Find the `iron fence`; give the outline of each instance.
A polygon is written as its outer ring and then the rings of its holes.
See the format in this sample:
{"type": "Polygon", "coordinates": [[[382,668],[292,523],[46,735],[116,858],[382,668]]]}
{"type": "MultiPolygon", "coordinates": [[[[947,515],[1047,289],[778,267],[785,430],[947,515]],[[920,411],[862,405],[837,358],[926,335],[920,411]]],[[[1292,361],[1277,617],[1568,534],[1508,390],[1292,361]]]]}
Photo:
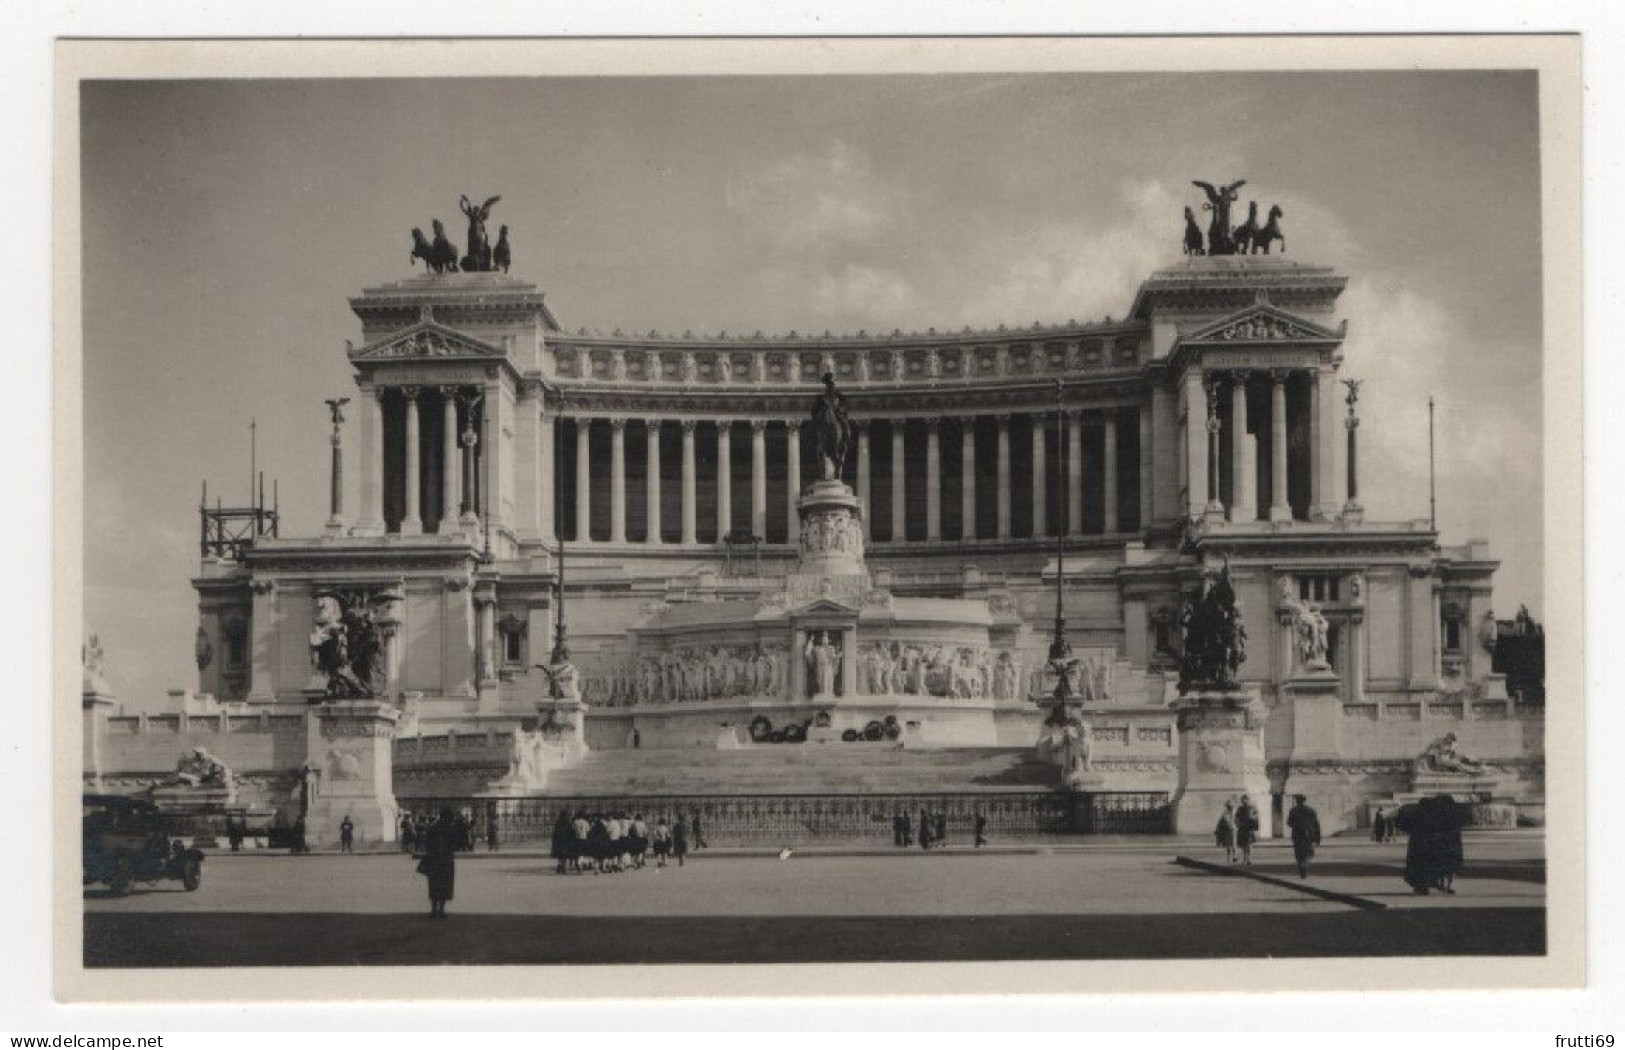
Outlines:
{"type": "Polygon", "coordinates": [[[895,816],[902,813],[917,828],[922,813],[945,817],[949,841],[970,842],[978,810],[985,819],[987,836],[992,840],[1082,834],[1167,834],[1172,832],[1172,807],[1166,794],[1158,792],[1111,792],[1078,794],[1037,792],[986,794],[785,795],[765,796],[642,795],[559,797],[423,797],[400,800],[401,811],[429,818],[446,808],[472,819],[477,840],[483,842],[493,821],[500,845],[546,844],[561,813],[641,815],[648,822],[698,816],[705,841],[714,846],[770,845],[827,841],[886,843],[892,840],[895,816]]]}

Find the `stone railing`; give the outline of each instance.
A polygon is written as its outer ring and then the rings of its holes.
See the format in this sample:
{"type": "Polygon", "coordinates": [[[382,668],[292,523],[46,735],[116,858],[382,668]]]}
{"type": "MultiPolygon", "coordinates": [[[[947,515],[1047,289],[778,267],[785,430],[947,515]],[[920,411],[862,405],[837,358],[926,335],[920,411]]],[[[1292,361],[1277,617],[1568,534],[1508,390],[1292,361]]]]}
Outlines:
{"type": "MultiPolygon", "coordinates": [[[[816,385],[827,371],[844,386],[979,382],[1136,368],[1144,361],[1148,346],[1140,334],[1131,330],[1093,336],[1061,331],[1042,331],[1025,334],[1012,331],[992,334],[992,342],[954,345],[840,347],[818,339],[806,347],[664,347],[657,345],[603,345],[593,336],[574,342],[567,336],[551,345],[559,378],[606,383],[750,388],[768,385],[816,385]]],[[[931,338],[898,334],[897,339],[931,338]]]]}

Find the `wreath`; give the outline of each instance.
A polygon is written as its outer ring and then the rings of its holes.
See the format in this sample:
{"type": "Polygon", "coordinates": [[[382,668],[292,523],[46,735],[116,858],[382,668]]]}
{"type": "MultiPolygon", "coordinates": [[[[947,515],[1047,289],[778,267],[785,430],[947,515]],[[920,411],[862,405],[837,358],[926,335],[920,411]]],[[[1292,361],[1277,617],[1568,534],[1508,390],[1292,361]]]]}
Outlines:
{"type": "Polygon", "coordinates": [[[772,722],[764,715],[758,715],[751,722],[749,728],[750,735],[753,741],[758,743],[767,741],[770,737],[772,732],[772,722]]]}
{"type": "Polygon", "coordinates": [[[856,742],[861,738],[858,730],[854,728],[849,728],[842,731],[840,739],[844,742],[856,742]]]}
{"type": "Polygon", "coordinates": [[[870,741],[876,741],[881,740],[884,734],[885,730],[884,724],[877,720],[873,720],[866,724],[863,731],[863,739],[870,741]]]}
{"type": "Polygon", "coordinates": [[[805,741],[806,737],[806,728],[799,724],[792,724],[785,727],[782,733],[782,737],[785,742],[792,743],[799,743],[805,741]]]}

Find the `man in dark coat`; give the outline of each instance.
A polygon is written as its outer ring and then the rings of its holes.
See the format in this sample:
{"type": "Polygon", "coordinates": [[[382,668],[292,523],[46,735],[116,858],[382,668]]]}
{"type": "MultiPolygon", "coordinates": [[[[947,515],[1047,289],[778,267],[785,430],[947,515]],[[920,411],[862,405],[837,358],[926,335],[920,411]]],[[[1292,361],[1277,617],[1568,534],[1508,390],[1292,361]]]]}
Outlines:
{"type": "Polygon", "coordinates": [[[691,822],[692,842],[694,850],[709,848],[709,844],[705,839],[703,833],[700,813],[697,811],[693,816],[691,822]]]}
{"type": "Polygon", "coordinates": [[[922,808],[919,815],[919,843],[922,850],[930,850],[932,843],[932,831],[933,825],[930,814],[922,808]]]}
{"type": "Polygon", "coordinates": [[[672,830],[672,853],[676,857],[679,868],[683,866],[689,847],[689,828],[683,814],[679,813],[672,830]]]}
{"type": "Polygon", "coordinates": [[[462,845],[463,828],[450,809],[443,809],[438,819],[423,836],[423,853],[417,870],[427,878],[432,918],[446,918],[445,905],[454,895],[456,854],[462,845]]]}
{"type": "Polygon", "coordinates": [[[1372,823],[1373,835],[1373,840],[1379,844],[1387,842],[1389,835],[1389,821],[1383,810],[1379,808],[1374,815],[1372,823]]]}
{"type": "Polygon", "coordinates": [[[354,825],[349,815],[345,814],[340,825],[340,845],[342,853],[353,853],[354,831],[354,825]]]}
{"type": "Polygon", "coordinates": [[[934,829],[934,842],[940,848],[945,848],[947,844],[947,815],[944,810],[936,815],[934,829]]]}
{"type": "Polygon", "coordinates": [[[900,848],[904,845],[903,840],[903,818],[901,813],[897,811],[894,815],[892,822],[893,831],[894,847],[900,848]]]}
{"type": "Polygon", "coordinates": [[[1252,846],[1256,839],[1259,828],[1259,820],[1257,812],[1248,796],[1243,794],[1235,813],[1236,845],[1241,851],[1243,865],[1250,865],[1252,846]]]}
{"type": "Polygon", "coordinates": [[[973,825],[974,829],[974,848],[979,848],[987,844],[986,832],[987,826],[987,820],[984,814],[979,809],[975,812],[973,825]]]}
{"type": "Polygon", "coordinates": [[[1321,839],[1321,830],[1317,812],[1308,805],[1303,794],[1295,794],[1293,807],[1288,813],[1286,822],[1290,832],[1295,860],[1301,878],[1307,878],[1308,866],[1321,839]]]}

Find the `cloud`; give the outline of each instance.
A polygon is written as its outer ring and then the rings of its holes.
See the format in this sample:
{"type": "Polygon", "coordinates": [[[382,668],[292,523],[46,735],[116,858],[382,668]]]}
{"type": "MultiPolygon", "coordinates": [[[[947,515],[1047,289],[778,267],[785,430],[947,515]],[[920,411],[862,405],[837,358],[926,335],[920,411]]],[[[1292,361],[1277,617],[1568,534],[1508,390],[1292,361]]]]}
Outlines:
{"type": "Polygon", "coordinates": [[[820,254],[836,246],[871,243],[897,223],[906,204],[906,194],[880,177],[866,154],[840,139],[830,141],[822,152],[797,154],[738,175],[728,182],[725,197],[727,208],[780,251],[820,254]]]}

